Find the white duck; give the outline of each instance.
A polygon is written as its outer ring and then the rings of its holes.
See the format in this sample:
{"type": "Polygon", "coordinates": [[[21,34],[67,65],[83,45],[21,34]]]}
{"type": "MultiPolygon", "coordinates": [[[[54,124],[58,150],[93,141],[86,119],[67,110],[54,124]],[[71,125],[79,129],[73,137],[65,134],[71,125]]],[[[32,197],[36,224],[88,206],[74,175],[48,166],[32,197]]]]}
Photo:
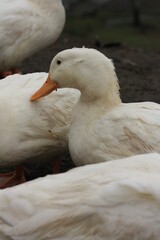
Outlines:
{"type": "MultiPolygon", "coordinates": [[[[0,81],[0,167],[15,166],[30,161],[40,161],[43,159],[58,157],[67,152],[68,150],[67,132],[69,127],[71,111],[80,94],[78,90],[72,89],[62,89],[61,91],[55,92],[48,98],[42,99],[42,101],[32,103],[28,100],[30,96],[36,89],[40,87],[47,77],[48,73],[31,73],[33,74],[20,75],[16,74],[8,77],[0,81]]],[[[17,177],[9,174],[5,175],[0,175],[0,186],[2,187],[4,182],[8,183],[9,182],[17,177]]]]}
{"type": "Polygon", "coordinates": [[[7,76],[6,75],[17,70],[13,67],[37,51],[53,43],[59,36],[64,26],[65,20],[65,11],[61,0],[1,0],[0,3],[0,72],[10,70],[10,72],[4,72],[3,76],[7,76]]]}
{"type": "Polygon", "coordinates": [[[49,93],[53,90],[59,87],[70,87],[79,89],[81,91],[81,95],[77,104],[73,111],[73,118],[69,133],[69,147],[72,158],[76,165],[82,165],[106,161],[122,158],[141,153],[156,152],[160,152],[160,105],[152,102],[132,103],[122,103],[119,94],[119,86],[113,63],[104,55],[97,50],[84,48],[73,48],[61,52],[55,56],[51,64],[49,77],[42,88],[33,95],[31,99],[33,101],[49,93]]]}
{"type": "Polygon", "coordinates": [[[76,168],[64,174],[52,175],[19,185],[12,188],[5,189],[0,191],[0,240],[42,240],[50,239],[59,240],[95,240],[116,240],[159,240],[160,232],[160,158],[160,154],[153,153],[133,156],[128,158],[76,168]]]}

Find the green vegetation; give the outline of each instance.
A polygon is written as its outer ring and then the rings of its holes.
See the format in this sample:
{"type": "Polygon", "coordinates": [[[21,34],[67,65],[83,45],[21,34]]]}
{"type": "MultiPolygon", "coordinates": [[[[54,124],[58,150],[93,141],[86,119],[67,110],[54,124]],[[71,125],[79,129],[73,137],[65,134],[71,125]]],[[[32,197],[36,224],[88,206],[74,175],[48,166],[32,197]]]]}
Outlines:
{"type": "Polygon", "coordinates": [[[139,47],[153,49],[160,49],[160,18],[155,16],[155,17],[142,18],[142,26],[139,28],[135,28],[132,24],[131,16],[123,15],[125,16],[118,16],[118,13],[116,16],[110,15],[112,14],[104,15],[102,11],[101,14],[87,16],[83,16],[75,17],[73,16],[67,19],[67,23],[65,31],[75,36],[84,37],[88,39],[93,38],[91,39],[99,40],[103,44],[111,42],[120,42],[126,46],[139,47]]]}

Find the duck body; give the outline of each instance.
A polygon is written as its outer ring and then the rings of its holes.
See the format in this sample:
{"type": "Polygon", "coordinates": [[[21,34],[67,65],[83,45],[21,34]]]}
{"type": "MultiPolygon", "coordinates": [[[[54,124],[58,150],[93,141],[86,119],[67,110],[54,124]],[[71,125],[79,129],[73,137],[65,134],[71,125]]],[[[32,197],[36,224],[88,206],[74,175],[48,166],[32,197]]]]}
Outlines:
{"type": "Polygon", "coordinates": [[[129,103],[122,103],[119,91],[119,85],[114,66],[111,60],[95,49],[81,48],[74,48],[65,50],[57,54],[53,59],[51,64],[49,77],[42,87],[32,96],[31,100],[33,101],[49,93],[58,87],[67,88],[67,87],[79,89],[81,93],[78,101],[72,111],[72,121],[69,133],[69,147],[72,158],[76,165],[82,165],[112,160],[143,153],[154,152],[160,152],[160,105],[153,102],[129,103]],[[45,90],[48,83],[50,91],[45,90]],[[54,86],[51,90],[50,86],[54,86]]]}
{"type": "Polygon", "coordinates": [[[47,73],[31,73],[33,74],[20,75],[16,74],[8,77],[0,81],[0,143],[0,167],[12,166],[16,166],[17,164],[21,164],[28,161],[39,161],[42,159],[49,157],[56,157],[61,156],[68,151],[68,146],[67,135],[70,122],[71,112],[73,106],[77,100],[79,95],[79,91],[72,89],[67,89],[57,92],[51,96],[33,104],[29,100],[30,95],[42,84],[47,76],[47,73]],[[54,112],[52,111],[54,106],[54,112]]]}
{"type": "Polygon", "coordinates": [[[47,1],[39,0],[2,0],[0,4],[0,71],[4,71],[22,62],[26,58],[43,48],[53,43],[59,36],[64,26],[65,20],[65,11],[61,0],[45,0],[47,1]]]}
{"type": "Polygon", "coordinates": [[[160,155],[155,153],[132,156],[128,158],[97,164],[90,165],[77,168],[63,174],[51,175],[28,182],[18,186],[0,191],[0,236],[1,240],[37,240],[35,239],[44,240],[48,239],[63,240],[80,240],[84,239],[91,240],[95,239],[102,240],[108,239],[111,240],[120,240],[124,239],[129,240],[159,240],[160,232],[159,226],[160,222],[160,185],[155,183],[160,181],[160,155]]]}
{"type": "Polygon", "coordinates": [[[152,102],[134,103],[122,103],[108,110],[107,108],[103,112],[104,106],[97,105],[89,107],[89,103],[86,109],[80,100],[73,110],[73,121],[69,133],[69,145],[71,156],[77,166],[93,163],[100,162],[107,161],[130,156],[147,152],[160,152],[160,105],[152,102]]]}

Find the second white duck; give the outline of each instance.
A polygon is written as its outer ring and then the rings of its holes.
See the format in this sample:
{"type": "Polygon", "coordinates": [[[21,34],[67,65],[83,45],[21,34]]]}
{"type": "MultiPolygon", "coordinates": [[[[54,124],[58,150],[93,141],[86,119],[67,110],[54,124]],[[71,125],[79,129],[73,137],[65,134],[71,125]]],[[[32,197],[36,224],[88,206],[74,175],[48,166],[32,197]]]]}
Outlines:
{"type": "Polygon", "coordinates": [[[60,87],[67,87],[76,88],[81,91],[81,95],[72,113],[72,124],[69,133],[69,147],[72,158],[76,165],[82,165],[106,161],[131,156],[137,154],[151,152],[160,152],[160,105],[152,102],[132,103],[122,103],[119,92],[119,86],[113,63],[104,55],[95,49],[79,48],[73,48],[61,52],[55,56],[51,64],[49,77],[45,83],[39,91],[31,97],[32,102],[37,99],[50,93],[51,91],[60,87]]]}
{"type": "MultiPolygon", "coordinates": [[[[43,48],[53,43],[59,36],[64,26],[65,22],[65,10],[61,0],[1,0],[0,3],[0,71],[6,71],[10,70],[14,73],[17,70],[12,68],[16,66],[20,63],[26,58],[43,48]]],[[[4,78],[10,72],[4,72],[3,74],[4,78]]]]}

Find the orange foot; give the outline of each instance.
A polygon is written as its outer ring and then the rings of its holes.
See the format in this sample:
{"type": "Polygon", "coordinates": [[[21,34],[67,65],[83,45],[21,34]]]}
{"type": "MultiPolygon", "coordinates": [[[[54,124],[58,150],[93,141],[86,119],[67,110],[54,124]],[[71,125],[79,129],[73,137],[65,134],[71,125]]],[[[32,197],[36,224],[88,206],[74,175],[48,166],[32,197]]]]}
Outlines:
{"type": "Polygon", "coordinates": [[[16,73],[21,74],[23,73],[20,71],[21,70],[15,67],[14,67],[11,69],[13,75],[14,74],[18,74],[16,73]]]}
{"type": "Polygon", "coordinates": [[[4,78],[10,75],[12,75],[12,71],[5,71],[0,73],[0,78],[4,78]]]}
{"type": "Polygon", "coordinates": [[[0,73],[0,78],[4,78],[10,75],[17,74],[15,73],[21,74],[22,73],[18,68],[14,67],[12,68],[10,68],[12,69],[8,71],[4,71],[0,73]]]}
{"type": "Polygon", "coordinates": [[[18,166],[20,167],[17,167],[15,171],[7,173],[1,174],[0,175],[0,189],[4,189],[5,188],[10,187],[26,182],[26,179],[24,173],[25,172],[23,168],[24,167],[18,166]]]}
{"type": "Polygon", "coordinates": [[[58,160],[54,160],[53,165],[53,173],[56,174],[60,173],[60,162],[62,161],[58,160]]]}

